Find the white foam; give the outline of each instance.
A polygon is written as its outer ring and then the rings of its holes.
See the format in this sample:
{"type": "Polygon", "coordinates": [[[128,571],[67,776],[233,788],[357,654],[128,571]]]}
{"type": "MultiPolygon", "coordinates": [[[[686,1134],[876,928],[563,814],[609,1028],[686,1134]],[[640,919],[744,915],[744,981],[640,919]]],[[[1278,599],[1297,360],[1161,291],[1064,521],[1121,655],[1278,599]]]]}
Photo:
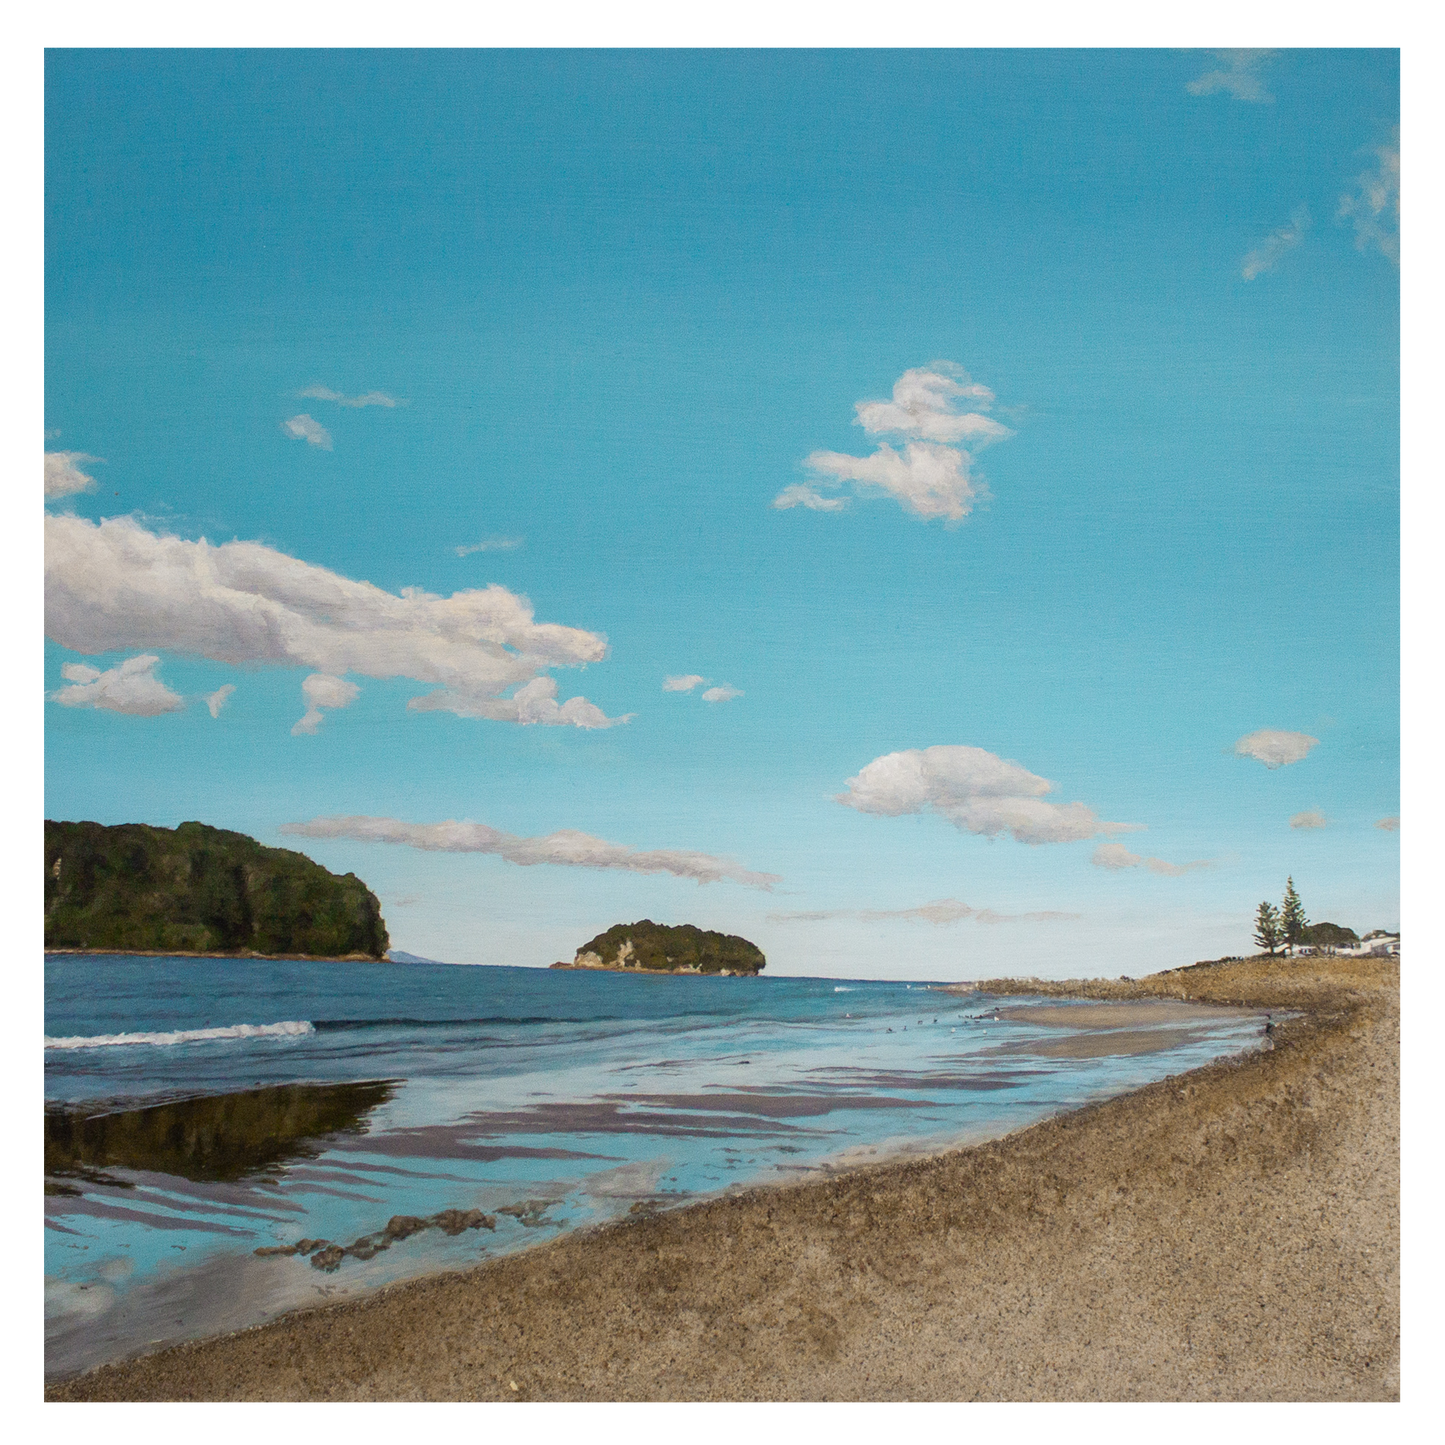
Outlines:
{"type": "Polygon", "coordinates": [[[835,986],[834,991],[835,993],[855,991],[852,988],[844,986],[835,986]]]}
{"type": "Polygon", "coordinates": [[[45,1049],[80,1049],[136,1045],[165,1046],[207,1041],[273,1037],[293,1037],[311,1034],[315,1031],[311,1022],[302,1020],[255,1025],[239,1024],[225,1027],[159,1032],[137,1032],[92,1036],[44,1037],[45,1049]]]}

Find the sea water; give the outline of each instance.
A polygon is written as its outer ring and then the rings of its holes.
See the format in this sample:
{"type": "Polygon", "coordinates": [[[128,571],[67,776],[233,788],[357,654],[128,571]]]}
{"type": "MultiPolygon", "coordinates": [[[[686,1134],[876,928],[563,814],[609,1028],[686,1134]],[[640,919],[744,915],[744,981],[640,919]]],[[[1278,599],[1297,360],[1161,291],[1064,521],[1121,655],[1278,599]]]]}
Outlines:
{"type": "Polygon", "coordinates": [[[920,982],[658,976],[496,967],[48,955],[45,966],[47,1372],[66,1372],[179,1340],[255,1324],[286,1310],[422,1274],[465,1267],[609,1218],[988,1138],[1262,1042],[1261,1018],[1234,1012],[1159,1031],[1159,1048],[1079,1059],[1029,1052],[1031,1042],[1059,1039],[1060,1029],[993,1015],[1027,1000],[942,993],[920,982]],[[429,1227],[392,1240],[388,1220],[480,1209],[495,1227],[429,1227]],[[257,1255],[310,1239],[346,1246],[369,1239],[390,1245],[367,1255],[257,1255]]]}

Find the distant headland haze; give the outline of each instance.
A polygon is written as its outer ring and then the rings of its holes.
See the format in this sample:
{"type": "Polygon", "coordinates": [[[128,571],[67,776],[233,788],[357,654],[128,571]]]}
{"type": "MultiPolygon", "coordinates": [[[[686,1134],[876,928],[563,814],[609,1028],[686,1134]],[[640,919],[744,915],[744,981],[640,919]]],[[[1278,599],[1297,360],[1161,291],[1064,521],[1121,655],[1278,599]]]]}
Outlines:
{"type": "Polygon", "coordinates": [[[377,897],[355,874],[335,875],[299,852],[265,846],[246,835],[190,821],[171,829],[139,824],[45,821],[45,948],[49,951],[383,960],[390,942],[377,897]]]}

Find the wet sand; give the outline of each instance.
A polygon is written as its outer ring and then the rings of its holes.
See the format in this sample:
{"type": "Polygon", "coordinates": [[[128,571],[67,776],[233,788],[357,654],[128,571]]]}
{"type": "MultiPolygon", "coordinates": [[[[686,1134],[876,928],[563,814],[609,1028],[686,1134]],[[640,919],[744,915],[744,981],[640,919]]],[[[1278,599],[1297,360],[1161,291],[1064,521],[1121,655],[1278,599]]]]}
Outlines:
{"type": "Polygon", "coordinates": [[[259,1328],[97,1370],[46,1390],[56,1400],[924,1400],[1391,1400],[1399,1398],[1399,1047],[1398,962],[1306,959],[1207,965],[1130,982],[992,981],[988,991],[1108,1000],[1163,998],[1300,1011],[1276,1028],[1269,1051],[1211,1065],[972,1148],[780,1189],[757,1190],[580,1234],[462,1273],[395,1286],[365,1300],[296,1314],[259,1328]]]}

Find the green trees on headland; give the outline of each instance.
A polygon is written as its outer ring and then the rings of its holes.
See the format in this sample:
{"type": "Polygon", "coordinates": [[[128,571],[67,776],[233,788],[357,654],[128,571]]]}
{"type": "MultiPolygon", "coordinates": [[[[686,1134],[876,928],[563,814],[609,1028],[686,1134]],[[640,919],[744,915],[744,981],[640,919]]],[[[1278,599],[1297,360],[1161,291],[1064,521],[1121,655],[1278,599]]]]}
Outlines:
{"type": "Polygon", "coordinates": [[[133,823],[109,827],[91,822],[45,822],[45,948],[79,948],[116,952],[241,952],[382,958],[390,942],[377,898],[355,874],[336,876],[299,852],[264,846],[246,835],[188,821],[174,830],[133,823]]]}
{"type": "Polygon", "coordinates": [[[742,937],[702,930],[693,925],[663,926],[646,919],[632,924],[617,924],[579,948],[573,966],[675,972],[722,973],[755,975],[765,967],[765,956],[757,946],[742,937]]]}
{"type": "Polygon", "coordinates": [[[1278,946],[1297,947],[1303,940],[1309,924],[1291,875],[1288,880],[1282,902],[1278,910],[1268,901],[1262,901],[1256,913],[1254,939],[1258,946],[1272,955],[1278,946]]]}

